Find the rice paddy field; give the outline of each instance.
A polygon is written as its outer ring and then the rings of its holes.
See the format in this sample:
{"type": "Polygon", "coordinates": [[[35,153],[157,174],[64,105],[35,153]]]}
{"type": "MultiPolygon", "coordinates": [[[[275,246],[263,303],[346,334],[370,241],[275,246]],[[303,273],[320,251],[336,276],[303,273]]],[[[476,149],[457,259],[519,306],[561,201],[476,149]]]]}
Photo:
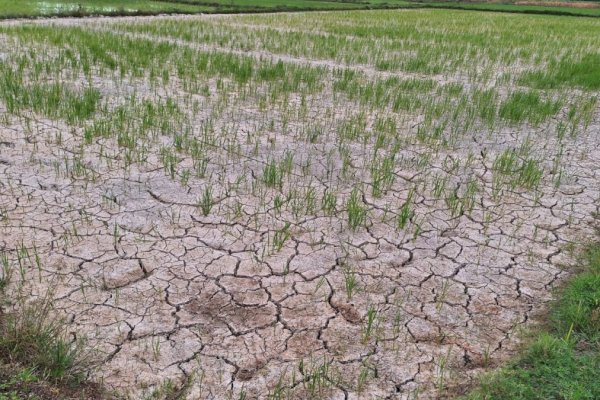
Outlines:
{"type": "Polygon", "coordinates": [[[400,0],[256,0],[0,0],[0,19],[17,18],[58,17],[100,15],[112,16],[119,15],[191,14],[206,13],[242,13],[249,12],[315,10],[332,10],[400,7],[409,5],[408,1],[400,0]]]}
{"type": "Polygon", "coordinates": [[[7,308],[23,306],[17,299],[47,299],[67,323],[73,343],[84,338],[98,365],[90,377],[132,399],[164,398],[176,388],[182,399],[431,399],[457,396],[480,375],[514,355],[523,333],[552,300],[552,290],[569,276],[576,249],[594,235],[594,217],[600,210],[600,19],[434,10],[400,10],[232,15],[7,21],[0,23],[0,286],[9,294],[7,308]]]}
{"type": "Polygon", "coordinates": [[[507,1],[500,3],[495,1],[467,2],[452,0],[433,1],[417,0],[0,0],[0,19],[59,17],[110,16],[217,13],[255,13],[293,11],[388,9],[407,9],[426,8],[457,9],[519,13],[600,17],[600,3],[594,0],[574,1],[552,1],[548,0],[530,1],[507,1]]]}

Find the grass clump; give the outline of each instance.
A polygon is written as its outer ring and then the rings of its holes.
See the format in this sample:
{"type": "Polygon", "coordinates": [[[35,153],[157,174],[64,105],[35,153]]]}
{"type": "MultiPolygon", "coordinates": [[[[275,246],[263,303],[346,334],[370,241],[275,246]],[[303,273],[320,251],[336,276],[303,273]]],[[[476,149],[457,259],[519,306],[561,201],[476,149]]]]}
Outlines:
{"type": "Polygon", "coordinates": [[[560,297],[550,314],[550,325],[546,331],[539,333],[531,345],[525,350],[521,356],[507,367],[494,374],[483,379],[479,387],[465,398],[472,400],[482,400],[507,399],[524,400],[569,399],[600,399],[600,244],[596,243],[586,251],[583,263],[586,267],[569,282],[561,292],[560,297]]]}
{"type": "Polygon", "coordinates": [[[33,369],[39,377],[53,381],[83,382],[90,367],[89,361],[82,348],[83,343],[79,340],[71,341],[67,334],[65,325],[61,319],[52,315],[50,303],[45,301],[39,301],[30,303],[21,303],[19,310],[1,315],[0,334],[0,356],[7,361],[15,362],[33,369]]]}
{"type": "Polygon", "coordinates": [[[14,296],[8,294],[7,290],[13,286],[8,282],[0,291],[0,330],[0,400],[9,399],[35,399],[39,400],[62,399],[115,399],[114,395],[108,393],[98,384],[87,380],[92,367],[91,352],[84,350],[84,341],[69,333],[67,324],[56,315],[48,296],[32,301],[19,294],[16,302],[12,301],[14,296]]]}

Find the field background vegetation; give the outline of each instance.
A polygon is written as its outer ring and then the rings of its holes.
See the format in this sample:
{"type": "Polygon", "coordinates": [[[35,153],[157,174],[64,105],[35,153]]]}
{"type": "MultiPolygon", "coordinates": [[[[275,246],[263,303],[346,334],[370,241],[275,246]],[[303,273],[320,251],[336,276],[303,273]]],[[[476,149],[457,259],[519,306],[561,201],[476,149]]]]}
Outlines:
{"type": "Polygon", "coordinates": [[[547,0],[520,2],[511,0],[502,2],[440,1],[416,0],[42,0],[0,0],[0,18],[15,18],[63,16],[110,15],[151,15],[162,14],[229,13],[288,11],[380,9],[411,8],[427,8],[460,9],[485,11],[600,17],[600,3],[596,1],[586,1],[580,2],[570,1],[554,2],[547,0]]]}

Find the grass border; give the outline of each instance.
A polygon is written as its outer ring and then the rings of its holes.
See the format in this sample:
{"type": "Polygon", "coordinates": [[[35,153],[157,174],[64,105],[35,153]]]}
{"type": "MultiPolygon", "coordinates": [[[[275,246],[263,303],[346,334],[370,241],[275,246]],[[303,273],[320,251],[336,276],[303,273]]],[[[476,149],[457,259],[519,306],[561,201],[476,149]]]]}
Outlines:
{"type": "MultiPolygon", "coordinates": [[[[585,247],[579,257],[578,265],[573,274],[557,291],[557,298],[552,305],[545,319],[531,332],[532,336],[524,346],[522,351],[507,365],[485,375],[480,380],[462,400],[535,400],[558,399],[591,400],[600,398],[600,241],[597,240],[585,247]]],[[[596,228],[599,238],[600,230],[596,228]]]]}

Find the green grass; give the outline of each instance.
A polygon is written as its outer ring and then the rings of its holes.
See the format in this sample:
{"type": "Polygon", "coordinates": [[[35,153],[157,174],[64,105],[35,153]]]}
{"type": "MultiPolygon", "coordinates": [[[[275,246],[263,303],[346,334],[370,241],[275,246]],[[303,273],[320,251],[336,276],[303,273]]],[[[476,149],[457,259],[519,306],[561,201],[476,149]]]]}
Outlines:
{"type": "Polygon", "coordinates": [[[64,380],[78,382],[84,381],[87,370],[87,365],[82,355],[80,342],[71,342],[66,333],[66,327],[60,319],[54,317],[49,303],[39,303],[21,304],[20,310],[2,315],[2,325],[0,329],[0,356],[6,360],[15,361],[36,371],[39,376],[52,381],[60,381],[64,380]]]}
{"type": "Polygon", "coordinates": [[[472,400],[480,400],[509,399],[513,400],[586,399],[592,400],[600,398],[600,244],[595,244],[588,249],[582,262],[584,269],[572,279],[561,292],[558,300],[550,314],[550,323],[546,331],[540,333],[518,358],[507,367],[483,379],[479,387],[465,398],[472,400]]]}
{"type": "MultiPolygon", "coordinates": [[[[105,399],[112,398],[100,385],[86,380],[91,367],[90,351],[84,350],[82,340],[72,340],[67,327],[63,320],[55,316],[55,312],[48,299],[31,301],[19,296],[15,308],[5,307],[0,308],[0,400],[33,399],[39,400],[62,399],[81,399],[86,398],[105,399]]],[[[0,304],[7,305],[14,302],[4,290],[0,290],[0,304]]]]}

